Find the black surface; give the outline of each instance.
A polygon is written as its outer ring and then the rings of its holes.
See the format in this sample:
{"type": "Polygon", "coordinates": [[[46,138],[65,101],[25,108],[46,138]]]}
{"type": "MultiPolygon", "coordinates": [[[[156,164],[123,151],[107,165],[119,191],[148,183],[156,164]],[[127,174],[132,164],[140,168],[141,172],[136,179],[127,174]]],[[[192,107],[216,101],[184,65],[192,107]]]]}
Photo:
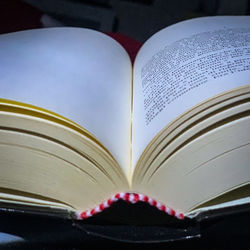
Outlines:
{"type": "Polygon", "coordinates": [[[237,249],[250,249],[250,210],[248,205],[228,209],[214,213],[206,213],[192,220],[189,219],[181,221],[169,216],[146,204],[140,203],[131,205],[121,201],[102,213],[84,221],[79,221],[53,213],[49,214],[18,210],[8,210],[4,209],[0,210],[0,232],[19,237],[19,240],[0,243],[0,249],[11,249],[14,247],[18,249],[108,249],[127,249],[128,247],[132,249],[237,249]]]}

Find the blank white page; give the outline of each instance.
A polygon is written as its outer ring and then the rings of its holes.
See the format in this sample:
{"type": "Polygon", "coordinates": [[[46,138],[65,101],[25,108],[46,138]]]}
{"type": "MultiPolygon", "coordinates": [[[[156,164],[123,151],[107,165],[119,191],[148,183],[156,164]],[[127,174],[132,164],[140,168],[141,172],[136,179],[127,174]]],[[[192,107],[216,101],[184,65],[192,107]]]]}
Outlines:
{"type": "Polygon", "coordinates": [[[0,97],[30,104],[50,110],[74,121],[88,130],[97,137],[100,141],[113,155],[126,173],[129,163],[130,135],[131,73],[131,62],[125,50],[114,40],[106,35],[92,30],[79,28],[51,28],[47,29],[32,30],[13,33],[0,36],[0,97]]]}

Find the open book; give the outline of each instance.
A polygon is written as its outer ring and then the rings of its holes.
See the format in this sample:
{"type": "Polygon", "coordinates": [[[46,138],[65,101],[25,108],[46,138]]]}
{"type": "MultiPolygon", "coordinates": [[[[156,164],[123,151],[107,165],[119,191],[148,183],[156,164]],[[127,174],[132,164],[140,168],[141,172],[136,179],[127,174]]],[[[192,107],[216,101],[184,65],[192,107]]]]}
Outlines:
{"type": "Polygon", "coordinates": [[[77,212],[87,211],[97,206],[116,194],[133,193],[147,196],[179,213],[189,216],[198,208],[233,202],[249,202],[250,188],[250,117],[249,113],[250,81],[250,17],[205,17],[182,22],[163,29],[147,40],[138,53],[133,67],[125,50],[113,39],[101,33],[92,30],[79,28],[54,28],[23,31],[0,36],[0,192],[1,201],[34,206],[61,208],[77,212]]]}

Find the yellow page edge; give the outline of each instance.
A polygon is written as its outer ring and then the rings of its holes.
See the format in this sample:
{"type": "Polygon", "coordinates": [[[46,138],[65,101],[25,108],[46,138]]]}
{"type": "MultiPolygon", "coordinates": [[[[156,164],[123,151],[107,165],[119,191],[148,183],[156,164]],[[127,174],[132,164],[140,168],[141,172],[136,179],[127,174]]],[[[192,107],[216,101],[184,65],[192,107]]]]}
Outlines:
{"type": "Polygon", "coordinates": [[[51,121],[67,127],[74,130],[88,138],[97,144],[109,154],[113,159],[113,157],[109,151],[98,141],[98,139],[87,130],[81,126],[71,120],[51,111],[29,104],[7,99],[0,98],[0,111],[3,111],[15,113],[22,114],[51,121]]]}

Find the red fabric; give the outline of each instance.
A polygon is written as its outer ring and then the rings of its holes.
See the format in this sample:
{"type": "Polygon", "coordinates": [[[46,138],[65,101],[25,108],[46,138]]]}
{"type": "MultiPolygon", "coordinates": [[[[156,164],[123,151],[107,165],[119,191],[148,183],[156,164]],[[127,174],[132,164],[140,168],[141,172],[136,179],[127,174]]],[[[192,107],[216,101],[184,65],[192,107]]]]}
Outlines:
{"type": "Polygon", "coordinates": [[[119,33],[105,33],[110,36],[120,43],[126,50],[128,53],[130,57],[132,62],[134,62],[134,60],[138,52],[138,51],[142,45],[142,43],[134,39],[119,33]]]}
{"type": "Polygon", "coordinates": [[[42,14],[42,12],[35,8],[27,4],[17,0],[1,0],[0,3],[0,34],[4,33],[8,33],[17,31],[29,29],[39,28],[43,27],[40,21],[42,14]]]}

